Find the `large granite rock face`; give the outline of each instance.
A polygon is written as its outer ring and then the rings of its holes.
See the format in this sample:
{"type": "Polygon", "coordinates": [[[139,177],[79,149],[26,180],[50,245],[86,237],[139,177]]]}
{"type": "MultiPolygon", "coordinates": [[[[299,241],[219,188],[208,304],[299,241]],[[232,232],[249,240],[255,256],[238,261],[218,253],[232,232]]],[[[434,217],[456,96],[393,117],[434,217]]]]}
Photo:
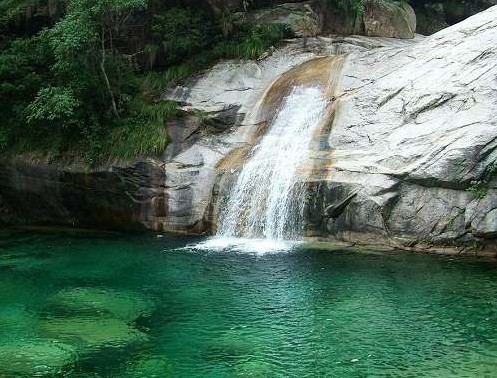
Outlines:
{"type": "Polygon", "coordinates": [[[497,196],[492,182],[488,182],[489,192],[482,200],[466,190],[472,181],[480,180],[497,159],[497,71],[495,47],[497,43],[497,6],[408,47],[378,50],[349,55],[343,71],[339,111],[329,137],[329,145],[334,165],[312,184],[314,195],[310,206],[311,226],[318,234],[331,235],[342,240],[410,246],[462,242],[480,239],[493,239],[497,233],[496,202],[497,196]]]}
{"type": "Polygon", "coordinates": [[[314,39],[302,50],[302,40],[290,41],[287,46],[276,51],[267,58],[257,62],[239,62],[229,61],[218,64],[199,78],[194,79],[163,95],[165,99],[176,101],[183,104],[182,111],[186,114],[181,122],[176,121],[169,125],[169,134],[174,135],[173,142],[165,153],[166,187],[168,216],[164,223],[164,228],[172,231],[184,231],[186,226],[198,224],[198,231],[207,231],[215,227],[215,219],[218,185],[221,174],[241,161],[248,147],[252,146],[261,133],[261,125],[268,119],[251,111],[258,108],[260,100],[272,83],[288,70],[321,54],[330,56],[336,47],[329,39],[314,39]]]}
{"type": "Polygon", "coordinates": [[[180,117],[170,121],[167,127],[171,142],[162,157],[123,164],[111,165],[90,169],[73,164],[52,164],[26,158],[0,158],[0,223],[58,224],[72,226],[100,227],[118,229],[128,228],[178,232],[201,233],[212,229],[211,218],[214,186],[220,172],[218,166],[229,153],[246,145],[258,131],[258,126],[263,120],[246,119],[246,115],[254,108],[268,87],[287,70],[320,54],[331,55],[337,46],[328,39],[314,38],[303,51],[301,40],[294,40],[264,59],[253,62],[241,62],[229,61],[221,63],[206,72],[202,77],[194,79],[166,94],[164,98],[175,100],[183,104],[180,117]]]}
{"type": "Polygon", "coordinates": [[[171,143],[160,159],[149,159],[123,166],[104,167],[90,171],[64,166],[34,164],[20,160],[3,160],[0,164],[0,218],[7,220],[23,216],[29,221],[121,228],[125,227],[184,232],[208,232],[215,229],[217,205],[232,181],[237,166],[243,163],[248,150],[261,136],[272,114],[253,110],[269,107],[260,100],[266,96],[275,102],[274,87],[282,80],[291,83],[290,71],[298,84],[307,67],[315,70],[317,65],[301,64],[314,58],[336,54],[347,54],[341,70],[341,80],[335,91],[337,106],[333,123],[314,148],[315,161],[309,172],[308,235],[369,244],[390,245],[416,249],[480,242],[493,244],[497,233],[497,178],[487,175],[497,158],[497,71],[495,47],[497,43],[497,6],[428,38],[405,40],[364,37],[310,38],[305,49],[302,39],[293,40],[256,62],[223,62],[162,96],[181,103],[181,116],[168,124],[171,143]],[[477,196],[466,189],[482,177],[486,188],[477,196]]]}

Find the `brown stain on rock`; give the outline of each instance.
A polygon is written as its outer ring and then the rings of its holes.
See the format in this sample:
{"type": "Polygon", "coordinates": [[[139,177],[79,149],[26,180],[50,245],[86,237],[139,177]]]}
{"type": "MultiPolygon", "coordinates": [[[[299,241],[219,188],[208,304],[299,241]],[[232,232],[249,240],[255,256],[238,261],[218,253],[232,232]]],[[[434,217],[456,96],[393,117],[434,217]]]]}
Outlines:
{"type": "MultiPolygon", "coordinates": [[[[333,114],[338,104],[337,95],[337,90],[340,78],[341,69],[343,65],[344,59],[343,55],[321,57],[312,59],[292,68],[283,74],[271,84],[261,98],[254,112],[255,127],[247,142],[244,146],[235,149],[219,162],[216,168],[222,171],[234,171],[243,164],[252,148],[257,144],[266,132],[268,127],[278,112],[284,99],[289,95],[294,87],[301,86],[316,86],[321,87],[325,96],[329,99],[329,103],[326,109],[325,114],[316,131],[314,139],[322,137],[329,130],[333,120],[333,114]]],[[[314,168],[309,170],[313,172],[314,168]]]]}

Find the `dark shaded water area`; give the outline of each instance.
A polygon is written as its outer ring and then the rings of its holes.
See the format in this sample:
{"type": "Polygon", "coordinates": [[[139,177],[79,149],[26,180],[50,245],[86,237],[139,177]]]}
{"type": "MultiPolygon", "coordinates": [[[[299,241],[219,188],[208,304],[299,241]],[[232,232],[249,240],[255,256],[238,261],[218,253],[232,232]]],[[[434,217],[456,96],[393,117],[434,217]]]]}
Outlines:
{"type": "Polygon", "coordinates": [[[497,377],[497,263],[492,260],[364,250],[323,250],[303,246],[292,251],[260,255],[230,251],[197,250],[186,247],[206,239],[172,236],[50,232],[7,231],[0,231],[0,377],[318,377],[497,377]]]}

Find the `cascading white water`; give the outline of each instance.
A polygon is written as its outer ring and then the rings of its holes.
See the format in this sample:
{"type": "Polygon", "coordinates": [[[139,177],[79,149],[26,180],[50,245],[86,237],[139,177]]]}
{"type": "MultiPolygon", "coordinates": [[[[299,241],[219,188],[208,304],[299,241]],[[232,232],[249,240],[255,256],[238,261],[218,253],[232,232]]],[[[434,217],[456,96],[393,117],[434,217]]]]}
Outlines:
{"type": "Polygon", "coordinates": [[[303,166],[306,162],[313,133],[323,116],[328,102],[319,87],[295,87],[285,99],[260,144],[253,148],[246,164],[242,167],[235,185],[231,190],[221,214],[217,236],[223,238],[238,238],[282,240],[295,240],[302,235],[305,190],[302,178],[303,166]]]}

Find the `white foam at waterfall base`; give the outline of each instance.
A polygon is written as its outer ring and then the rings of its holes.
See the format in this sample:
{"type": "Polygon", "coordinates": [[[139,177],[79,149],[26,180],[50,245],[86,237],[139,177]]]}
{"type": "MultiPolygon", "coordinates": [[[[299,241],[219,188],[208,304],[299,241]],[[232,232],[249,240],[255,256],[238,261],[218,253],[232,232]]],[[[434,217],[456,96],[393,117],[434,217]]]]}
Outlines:
{"type": "Polygon", "coordinates": [[[241,170],[233,187],[230,191],[220,216],[218,231],[215,237],[200,245],[199,248],[224,249],[258,252],[272,252],[291,249],[302,236],[305,196],[304,174],[309,152],[309,145],[313,137],[313,133],[319,124],[327,105],[327,101],[318,87],[295,87],[285,99],[265,135],[251,153],[241,170]]]}
{"type": "Polygon", "coordinates": [[[266,239],[257,238],[249,239],[247,238],[215,236],[193,246],[187,246],[185,250],[195,250],[221,252],[228,251],[261,255],[273,253],[286,252],[298,246],[301,242],[288,240],[266,239]]]}

